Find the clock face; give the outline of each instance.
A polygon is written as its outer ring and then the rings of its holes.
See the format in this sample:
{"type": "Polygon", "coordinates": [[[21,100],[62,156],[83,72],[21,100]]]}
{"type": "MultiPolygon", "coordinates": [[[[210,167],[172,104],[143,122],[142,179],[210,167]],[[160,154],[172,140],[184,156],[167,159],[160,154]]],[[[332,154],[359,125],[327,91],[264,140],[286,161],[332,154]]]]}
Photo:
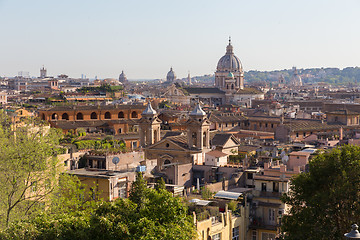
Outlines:
{"type": "Polygon", "coordinates": [[[115,165],[119,163],[120,159],[118,157],[114,157],[112,160],[113,164],[115,164],[115,165]]]}

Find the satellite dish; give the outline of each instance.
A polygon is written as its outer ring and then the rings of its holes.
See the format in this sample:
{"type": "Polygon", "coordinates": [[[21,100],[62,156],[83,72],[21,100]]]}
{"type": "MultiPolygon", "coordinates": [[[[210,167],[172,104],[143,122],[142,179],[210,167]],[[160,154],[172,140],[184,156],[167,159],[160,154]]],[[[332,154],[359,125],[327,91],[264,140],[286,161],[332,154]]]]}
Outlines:
{"type": "Polygon", "coordinates": [[[285,151],[282,151],[280,155],[282,158],[286,155],[285,151]]]}
{"type": "Polygon", "coordinates": [[[287,163],[287,162],[289,158],[286,154],[283,158],[282,156],[282,161],[284,164],[287,163]]]}
{"type": "Polygon", "coordinates": [[[113,164],[117,165],[120,161],[119,157],[114,157],[112,160],[113,164]]]}

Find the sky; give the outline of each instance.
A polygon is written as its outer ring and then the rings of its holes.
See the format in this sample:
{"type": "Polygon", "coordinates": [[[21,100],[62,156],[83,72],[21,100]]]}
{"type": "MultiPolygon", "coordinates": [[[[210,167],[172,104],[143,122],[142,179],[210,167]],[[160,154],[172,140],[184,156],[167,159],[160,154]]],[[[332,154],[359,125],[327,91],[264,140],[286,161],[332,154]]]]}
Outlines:
{"type": "Polygon", "coordinates": [[[0,76],[15,76],[20,71],[29,72],[31,76],[39,76],[39,69],[44,65],[50,76],[66,74],[72,77],[79,77],[83,74],[90,78],[117,78],[123,69],[129,79],[155,79],[164,78],[172,66],[178,78],[183,78],[189,74],[196,76],[215,73],[218,59],[224,55],[229,36],[231,37],[235,55],[239,57],[245,71],[254,70],[275,70],[288,69],[294,66],[298,68],[333,67],[341,68],[360,66],[360,1],[356,0],[221,0],[59,0],[0,0],[0,76]]]}

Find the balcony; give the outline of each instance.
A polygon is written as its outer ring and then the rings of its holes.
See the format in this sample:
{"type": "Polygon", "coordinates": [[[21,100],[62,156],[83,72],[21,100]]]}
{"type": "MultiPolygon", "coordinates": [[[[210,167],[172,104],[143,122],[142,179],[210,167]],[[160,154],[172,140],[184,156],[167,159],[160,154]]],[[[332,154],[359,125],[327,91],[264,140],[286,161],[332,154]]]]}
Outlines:
{"type": "Polygon", "coordinates": [[[257,217],[251,217],[250,215],[250,223],[249,228],[252,229],[263,229],[275,231],[277,230],[279,226],[276,222],[272,223],[267,222],[262,219],[263,218],[257,217]]]}
{"type": "Polygon", "coordinates": [[[271,192],[255,190],[254,189],[253,193],[255,197],[268,198],[276,199],[280,199],[280,198],[282,194],[283,193],[277,192],[271,192]]]}

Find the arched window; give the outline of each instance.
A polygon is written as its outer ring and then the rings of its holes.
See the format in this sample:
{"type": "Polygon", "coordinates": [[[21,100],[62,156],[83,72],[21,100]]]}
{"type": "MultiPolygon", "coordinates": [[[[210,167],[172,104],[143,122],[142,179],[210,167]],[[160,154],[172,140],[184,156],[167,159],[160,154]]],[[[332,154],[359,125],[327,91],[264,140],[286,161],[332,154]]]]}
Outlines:
{"type": "Polygon", "coordinates": [[[231,89],[234,89],[234,84],[232,84],[231,87],[231,89]]]}
{"type": "Polygon", "coordinates": [[[206,144],[207,138],[207,134],[205,131],[203,134],[203,147],[206,147],[208,145],[206,144]]]}
{"type": "Polygon", "coordinates": [[[79,120],[83,120],[83,115],[80,111],[78,114],[77,112],[76,119],[79,120]]]}
{"type": "Polygon", "coordinates": [[[63,113],[62,116],[62,120],[69,120],[69,115],[67,113],[63,113]]]}
{"type": "Polygon", "coordinates": [[[105,119],[111,119],[111,113],[110,112],[106,112],[104,116],[105,119]]]}
{"type": "Polygon", "coordinates": [[[193,132],[192,135],[192,145],[195,146],[196,146],[197,140],[197,136],[196,132],[193,132]]]}
{"type": "Polygon", "coordinates": [[[92,112],[90,117],[92,118],[90,119],[97,119],[97,113],[96,112],[92,112]]]}
{"type": "Polygon", "coordinates": [[[229,89],[229,85],[227,85],[227,89],[229,89]]]}
{"type": "Polygon", "coordinates": [[[120,127],[118,130],[119,135],[120,134],[122,133],[122,129],[120,127]]]}
{"type": "Polygon", "coordinates": [[[57,114],[55,113],[53,113],[51,118],[53,119],[51,120],[57,120],[57,114]]]}
{"type": "Polygon", "coordinates": [[[131,118],[138,118],[138,115],[136,111],[133,111],[131,114],[131,118]]]}
{"type": "Polygon", "coordinates": [[[158,131],[156,130],[154,130],[154,143],[158,142],[158,131]]]}
{"type": "Polygon", "coordinates": [[[170,160],[167,159],[164,161],[164,165],[169,164],[171,164],[170,160]]]}
{"type": "Polygon", "coordinates": [[[122,111],[118,113],[118,118],[124,118],[124,113],[122,111]]]}

